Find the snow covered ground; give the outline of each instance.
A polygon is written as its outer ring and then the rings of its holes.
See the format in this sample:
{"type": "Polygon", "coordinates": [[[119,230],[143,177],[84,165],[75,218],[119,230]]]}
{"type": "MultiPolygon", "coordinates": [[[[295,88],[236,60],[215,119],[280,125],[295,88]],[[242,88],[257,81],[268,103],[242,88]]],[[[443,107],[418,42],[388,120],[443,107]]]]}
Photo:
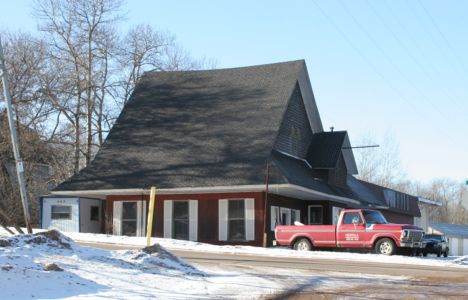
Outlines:
{"type": "MultiPolygon", "coordinates": [[[[451,256],[447,258],[438,258],[434,256],[422,257],[412,257],[396,255],[392,256],[388,256],[373,254],[367,254],[343,252],[323,251],[300,252],[285,248],[266,248],[246,246],[219,246],[203,243],[169,239],[157,238],[152,238],[151,244],[157,243],[168,249],[175,250],[192,250],[206,252],[233,254],[256,255],[283,257],[318,258],[323,259],[362,261],[397,264],[407,264],[433,266],[455,267],[468,268],[468,257],[461,257],[451,256]]],[[[76,241],[89,242],[94,242],[140,246],[146,245],[146,238],[140,237],[115,236],[111,235],[81,233],[63,233],[76,241]]]]}
{"type": "Polygon", "coordinates": [[[65,233],[68,237],[62,235],[46,234],[8,236],[6,232],[0,233],[0,269],[0,299],[59,299],[63,298],[78,299],[144,299],[155,298],[170,299],[205,298],[248,299],[267,298],[292,289],[304,287],[313,288],[314,293],[358,289],[363,286],[386,286],[391,287],[397,284],[404,284],[413,279],[403,276],[396,276],[332,273],[315,273],[309,270],[293,270],[263,267],[257,267],[248,269],[236,268],[223,268],[219,266],[193,266],[173,255],[167,249],[190,250],[221,253],[292,257],[318,257],[328,259],[379,261],[385,263],[394,263],[417,264],[463,268],[468,267],[466,258],[450,257],[446,259],[403,257],[399,256],[387,257],[378,255],[334,252],[312,252],[302,253],[286,249],[269,249],[239,246],[216,246],[199,243],[156,238],[151,241],[160,245],[157,252],[139,250],[119,251],[107,251],[78,245],[75,241],[102,242],[144,246],[145,238],[125,237],[76,233],[65,233]],[[52,262],[56,264],[64,271],[45,271],[44,267],[52,262]]]}

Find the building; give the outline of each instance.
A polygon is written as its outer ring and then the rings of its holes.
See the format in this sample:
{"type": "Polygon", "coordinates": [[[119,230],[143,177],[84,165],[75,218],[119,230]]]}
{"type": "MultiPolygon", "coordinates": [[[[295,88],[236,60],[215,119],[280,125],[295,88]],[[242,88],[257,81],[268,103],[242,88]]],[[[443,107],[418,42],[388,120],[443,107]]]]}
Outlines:
{"type": "Polygon", "coordinates": [[[148,72],[143,76],[92,163],[78,174],[58,186],[52,194],[101,199],[106,200],[106,231],[124,235],[144,235],[150,186],[157,186],[153,234],[158,237],[184,239],[219,244],[263,245],[264,233],[271,241],[275,224],[289,224],[297,221],[313,224],[332,223],[341,208],[375,208],[381,210],[391,222],[412,223],[419,213],[416,197],[358,180],[353,176],[358,173],[347,131],[325,132],[316,105],[305,62],[300,60],[281,63],[239,68],[200,71],[148,72]]]}
{"type": "Polygon", "coordinates": [[[459,256],[464,256],[468,255],[468,225],[458,224],[435,223],[431,223],[428,227],[427,233],[432,234],[442,234],[448,237],[450,253],[450,255],[459,256]]]}
{"type": "Polygon", "coordinates": [[[440,213],[438,209],[436,209],[442,206],[441,202],[436,201],[428,199],[422,197],[418,197],[418,204],[420,211],[420,217],[416,217],[414,221],[414,224],[424,229],[425,232],[428,232],[429,226],[430,223],[434,215],[440,213]]]}

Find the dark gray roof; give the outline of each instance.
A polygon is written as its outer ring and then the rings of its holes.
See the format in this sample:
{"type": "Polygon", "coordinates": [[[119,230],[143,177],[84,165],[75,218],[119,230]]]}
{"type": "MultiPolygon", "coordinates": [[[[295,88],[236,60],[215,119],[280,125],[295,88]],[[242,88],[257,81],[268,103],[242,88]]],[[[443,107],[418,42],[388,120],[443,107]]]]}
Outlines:
{"type": "Polygon", "coordinates": [[[457,224],[437,223],[430,223],[429,226],[443,233],[448,236],[457,237],[468,238],[468,225],[464,224],[457,224]]]}
{"type": "Polygon", "coordinates": [[[264,184],[266,161],[270,154],[277,132],[288,102],[296,86],[299,74],[304,71],[305,64],[303,60],[289,62],[240,68],[199,71],[163,72],[147,72],[137,85],[131,98],[124,108],[103,145],[90,165],[78,174],[56,187],[55,191],[144,188],[154,185],[165,188],[264,184]]]}
{"type": "Polygon", "coordinates": [[[315,169],[332,169],[336,167],[339,158],[342,151],[343,144],[347,133],[346,131],[337,131],[335,132],[322,132],[313,134],[310,147],[309,147],[306,159],[311,165],[315,169]]]}

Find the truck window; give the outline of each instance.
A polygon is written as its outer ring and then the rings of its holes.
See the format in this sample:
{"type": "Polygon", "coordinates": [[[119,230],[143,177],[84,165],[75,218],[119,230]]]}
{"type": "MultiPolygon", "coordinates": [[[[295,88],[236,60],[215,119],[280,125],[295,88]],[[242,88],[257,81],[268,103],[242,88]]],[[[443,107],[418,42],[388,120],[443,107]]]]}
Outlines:
{"type": "Polygon", "coordinates": [[[353,221],[353,220],[357,221],[357,224],[361,224],[363,223],[359,213],[352,212],[350,213],[345,213],[343,221],[343,224],[354,224],[353,221]]]}
{"type": "Polygon", "coordinates": [[[367,224],[386,224],[388,223],[385,218],[380,212],[376,211],[368,211],[364,210],[362,212],[367,224]]]}

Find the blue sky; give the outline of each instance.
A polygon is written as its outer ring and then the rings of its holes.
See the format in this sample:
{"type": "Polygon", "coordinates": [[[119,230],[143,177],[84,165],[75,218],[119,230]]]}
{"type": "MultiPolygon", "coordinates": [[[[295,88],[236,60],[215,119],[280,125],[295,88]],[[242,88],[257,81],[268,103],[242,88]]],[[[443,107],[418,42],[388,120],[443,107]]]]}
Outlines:
{"type": "MultiPolygon", "coordinates": [[[[363,136],[371,135],[379,142],[388,132],[397,139],[403,164],[410,178],[425,182],[437,177],[447,177],[459,180],[468,180],[468,32],[468,1],[399,1],[395,0],[369,1],[322,1],[318,0],[294,1],[140,1],[126,2],[127,18],[121,29],[140,23],[147,23],[161,30],[166,30],[176,35],[178,41],[195,56],[217,60],[217,67],[234,67],[300,59],[305,59],[324,127],[334,126],[336,130],[348,130],[352,143],[356,145],[363,136]]],[[[0,13],[0,29],[35,31],[35,24],[31,14],[32,1],[26,0],[2,1],[0,13]]]]}

